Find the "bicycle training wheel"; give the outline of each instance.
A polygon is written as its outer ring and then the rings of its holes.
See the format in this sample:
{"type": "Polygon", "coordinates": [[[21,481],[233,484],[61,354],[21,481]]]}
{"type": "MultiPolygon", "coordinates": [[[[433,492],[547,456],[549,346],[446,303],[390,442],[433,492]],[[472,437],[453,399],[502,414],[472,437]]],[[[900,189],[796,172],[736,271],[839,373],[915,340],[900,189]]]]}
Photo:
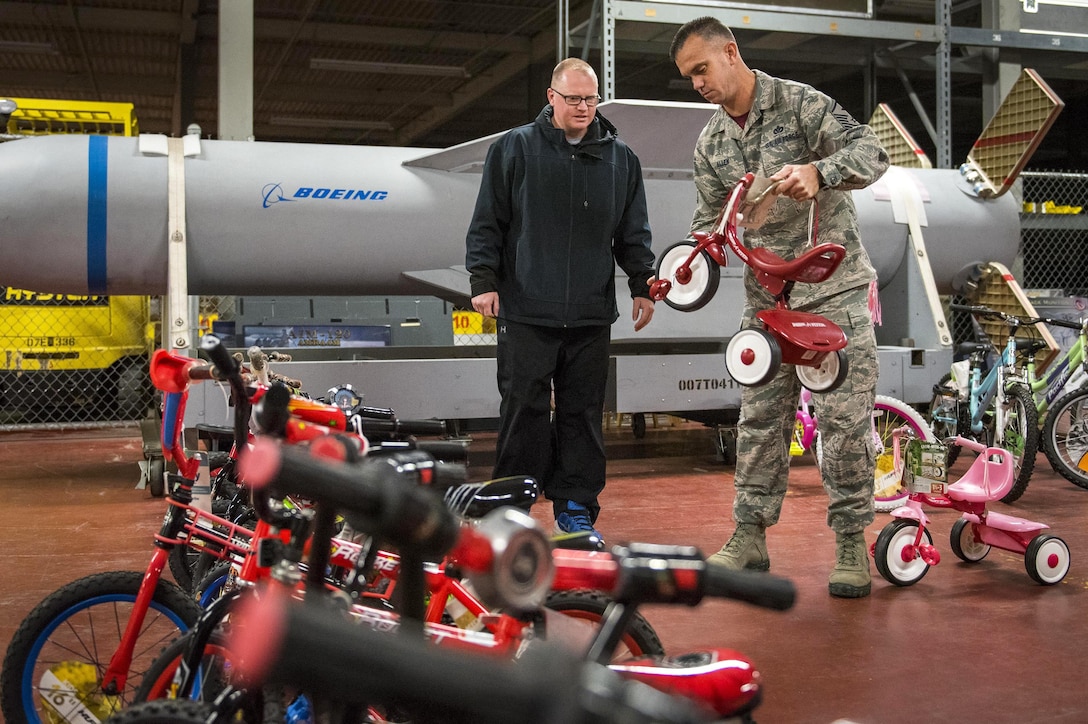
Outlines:
{"type": "Polygon", "coordinates": [[[162,647],[193,625],[200,613],[200,608],[180,587],[166,580],[160,580],[141,628],[123,690],[107,693],[101,689],[101,677],[119,644],[145,573],[137,571],[119,571],[91,575],[63,586],[38,604],[21,623],[8,647],[0,677],[0,707],[8,724],[31,724],[91,717],[100,721],[129,704],[145,673],[162,647]]]}
{"type": "Polygon", "coordinates": [[[688,258],[695,247],[694,242],[682,241],[671,245],[661,256],[657,264],[656,279],[671,282],[671,287],[664,300],[667,305],[679,311],[695,311],[705,306],[717,291],[720,280],[720,268],[706,252],[700,252],[688,266],[690,277],[682,273],[678,277],[677,272],[688,258]]]}
{"type": "Polygon", "coordinates": [[[781,368],[781,348],[773,336],[764,330],[756,328],[746,328],[739,331],[730,338],[725,354],[725,363],[730,376],[742,386],[758,386],[768,383],[781,368]]]}
{"type": "Polygon", "coordinates": [[[1068,481],[1081,488],[1088,489],[1088,388],[1081,388],[1065,395],[1057,400],[1050,408],[1042,428],[1042,435],[1045,442],[1043,448],[1053,468],[1068,481]]]}

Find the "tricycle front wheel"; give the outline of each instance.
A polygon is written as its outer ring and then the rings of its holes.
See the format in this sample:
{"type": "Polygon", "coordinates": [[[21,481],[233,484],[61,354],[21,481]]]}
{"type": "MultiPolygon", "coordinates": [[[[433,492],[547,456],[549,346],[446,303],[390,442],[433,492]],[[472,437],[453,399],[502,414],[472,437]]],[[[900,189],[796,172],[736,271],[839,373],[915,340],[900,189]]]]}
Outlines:
{"type": "MultiPolygon", "coordinates": [[[[930,566],[924,559],[916,545],[919,523],[909,519],[896,519],[887,524],[878,535],[874,550],[874,562],[880,575],[891,583],[898,586],[910,586],[925,576],[930,566]]],[[[922,534],[925,545],[932,546],[932,538],[928,530],[923,529],[922,534]]]]}

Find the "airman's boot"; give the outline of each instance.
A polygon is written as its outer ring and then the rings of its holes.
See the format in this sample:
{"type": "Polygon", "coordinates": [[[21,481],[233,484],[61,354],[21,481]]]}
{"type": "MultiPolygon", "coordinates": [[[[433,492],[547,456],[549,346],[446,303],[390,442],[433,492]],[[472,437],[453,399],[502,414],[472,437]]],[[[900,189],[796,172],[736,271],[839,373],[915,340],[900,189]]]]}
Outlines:
{"type": "Polygon", "coordinates": [[[769,558],[766,545],[765,534],[765,528],[756,524],[739,523],[729,541],[716,553],[710,556],[706,561],[734,570],[746,569],[764,571],[769,570],[769,558]]]}
{"type": "Polygon", "coordinates": [[[832,596],[846,598],[857,598],[869,596],[871,587],[871,580],[868,556],[863,531],[849,534],[836,533],[836,565],[829,578],[829,591],[832,596]]]}

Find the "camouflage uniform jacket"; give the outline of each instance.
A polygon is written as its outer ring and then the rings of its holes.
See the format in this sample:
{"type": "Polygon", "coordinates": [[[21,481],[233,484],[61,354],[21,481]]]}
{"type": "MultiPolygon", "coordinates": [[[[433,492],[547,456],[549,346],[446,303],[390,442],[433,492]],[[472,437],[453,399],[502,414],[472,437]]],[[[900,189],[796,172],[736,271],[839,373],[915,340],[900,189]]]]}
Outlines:
{"type": "MultiPolygon", "coordinates": [[[[774,77],[756,70],[755,99],[743,129],[720,107],[699,135],[694,155],[694,176],[698,199],[691,230],[710,230],[734,185],[747,171],[767,178],[788,164],[813,163],[819,172],[818,213],[818,243],[832,242],[844,245],[847,255],[833,276],[819,285],[798,283],[791,294],[791,305],[797,309],[874,280],[877,276],[861,243],[856,210],[849,190],[864,188],[878,179],[890,165],[888,157],[871,128],[858,122],[833,99],[807,85],[774,77]]],[[[799,202],[779,196],[762,228],[745,231],[745,246],[762,246],[789,260],[805,250],[809,236],[809,201],[799,202]]],[[[745,282],[748,304],[760,309],[773,303],[747,268],[745,282]]]]}

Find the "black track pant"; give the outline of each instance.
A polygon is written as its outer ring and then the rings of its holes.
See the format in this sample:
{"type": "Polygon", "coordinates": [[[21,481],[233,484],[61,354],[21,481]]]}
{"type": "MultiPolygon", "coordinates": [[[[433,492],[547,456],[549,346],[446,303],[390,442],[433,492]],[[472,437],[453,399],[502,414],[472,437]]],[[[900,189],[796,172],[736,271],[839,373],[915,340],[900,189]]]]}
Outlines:
{"type": "Polygon", "coordinates": [[[535,477],[558,513],[565,501],[574,501],[587,507],[595,521],[599,509],[597,498],[605,484],[605,454],[601,427],[608,370],[610,326],[555,328],[500,320],[498,326],[497,357],[497,380],[501,398],[499,431],[493,476],[528,475],[535,477]],[[551,414],[551,398],[553,387],[555,403],[554,421],[551,414]]]}

